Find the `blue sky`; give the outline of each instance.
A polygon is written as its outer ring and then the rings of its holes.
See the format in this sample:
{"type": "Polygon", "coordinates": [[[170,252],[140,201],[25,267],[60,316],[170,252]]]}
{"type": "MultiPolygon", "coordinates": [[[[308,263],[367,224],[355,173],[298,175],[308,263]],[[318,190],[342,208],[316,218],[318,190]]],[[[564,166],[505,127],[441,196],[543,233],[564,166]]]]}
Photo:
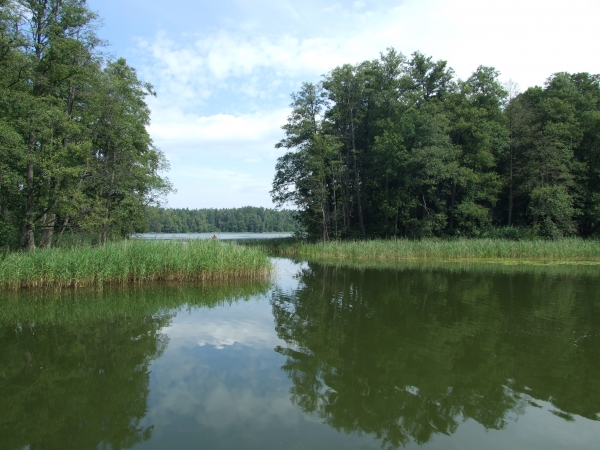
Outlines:
{"type": "Polygon", "coordinates": [[[148,100],[152,113],[151,136],[171,162],[170,178],[178,192],[168,197],[168,206],[188,208],[258,206],[272,207],[269,193],[276,160],[282,152],[273,147],[283,136],[281,129],[289,112],[290,94],[298,89],[303,81],[316,81],[335,66],[375,58],[389,46],[407,55],[418,50],[437,59],[445,59],[461,79],[468,77],[480,64],[494,66],[501,72],[503,81],[514,80],[522,89],[542,84],[549,75],[559,71],[600,73],[596,28],[600,15],[600,0],[572,0],[568,2],[551,0],[408,0],[348,1],[227,0],[213,1],[170,0],[88,0],[89,6],[100,14],[103,24],[98,34],[111,43],[107,50],[115,56],[123,56],[137,69],[141,78],[155,85],[158,96],[148,100]]]}

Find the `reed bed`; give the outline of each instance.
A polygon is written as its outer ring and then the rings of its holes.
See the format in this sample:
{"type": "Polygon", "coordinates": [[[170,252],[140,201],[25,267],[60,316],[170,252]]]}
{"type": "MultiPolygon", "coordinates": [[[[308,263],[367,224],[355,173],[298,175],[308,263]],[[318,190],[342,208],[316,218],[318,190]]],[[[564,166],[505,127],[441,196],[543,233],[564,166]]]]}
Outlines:
{"type": "MultiPolygon", "coordinates": [[[[384,260],[347,259],[309,258],[310,267],[319,267],[336,270],[377,271],[392,271],[396,273],[433,272],[440,272],[456,274],[485,275],[520,275],[573,278],[591,278],[600,280],[600,263],[539,263],[535,262],[531,263],[487,261],[483,263],[477,260],[453,261],[418,260],[400,260],[396,261],[384,260]]],[[[291,259],[298,263],[303,259],[291,259]]]]}
{"type": "Polygon", "coordinates": [[[0,289],[41,288],[60,288],[93,286],[98,287],[109,284],[136,284],[157,281],[224,281],[245,278],[266,278],[272,269],[269,259],[260,248],[244,247],[230,243],[208,240],[154,242],[131,240],[107,244],[103,247],[92,248],[86,247],[39,250],[29,253],[9,253],[4,255],[0,261],[0,289]]]}
{"type": "Polygon", "coordinates": [[[567,238],[553,241],[541,240],[517,241],[494,239],[465,239],[449,240],[433,239],[416,241],[400,239],[396,240],[379,240],[346,242],[310,243],[304,241],[282,239],[260,245],[264,250],[275,255],[310,259],[319,258],[346,260],[407,261],[416,260],[455,261],[477,261],[530,263],[577,263],[600,264],[600,241],[567,238]]]}

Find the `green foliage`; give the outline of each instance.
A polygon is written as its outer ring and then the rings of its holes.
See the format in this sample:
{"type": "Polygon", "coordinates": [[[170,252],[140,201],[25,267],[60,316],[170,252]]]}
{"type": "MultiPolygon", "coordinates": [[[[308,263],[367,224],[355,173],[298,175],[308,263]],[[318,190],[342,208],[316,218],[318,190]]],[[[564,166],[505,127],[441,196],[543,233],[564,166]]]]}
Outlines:
{"type": "Polygon", "coordinates": [[[145,219],[149,225],[146,231],[154,233],[180,233],[247,232],[255,233],[270,232],[295,232],[299,230],[299,225],[296,220],[296,212],[289,210],[279,210],[247,206],[247,207],[227,209],[167,209],[155,207],[150,207],[145,210],[145,219]]]}
{"type": "Polygon", "coordinates": [[[161,151],[154,147],[146,129],[149,122],[149,111],[144,97],[154,94],[151,86],[139,80],[134,70],[122,58],[115,61],[106,60],[99,49],[102,43],[94,34],[97,18],[83,0],[5,0],[0,7],[0,207],[0,246],[17,247],[33,250],[36,246],[51,247],[55,233],[62,234],[67,230],[83,230],[96,233],[104,243],[111,236],[124,236],[145,226],[144,209],[170,190],[170,183],[159,174],[169,167],[161,151]]]}
{"type": "Polygon", "coordinates": [[[311,238],[322,240],[384,237],[483,236],[493,227],[512,226],[529,229],[529,235],[554,238],[576,235],[591,236],[600,232],[600,130],[600,76],[585,73],[552,75],[544,87],[534,87],[519,95],[515,84],[502,85],[495,68],[481,66],[466,80],[457,79],[445,61],[435,61],[418,52],[408,59],[391,48],[378,59],[335,68],[318,84],[304,84],[300,92],[293,95],[292,113],[284,129],[286,137],[276,145],[289,151],[277,161],[272,193],[273,200],[280,205],[291,203],[298,208],[298,220],[311,238]]]}

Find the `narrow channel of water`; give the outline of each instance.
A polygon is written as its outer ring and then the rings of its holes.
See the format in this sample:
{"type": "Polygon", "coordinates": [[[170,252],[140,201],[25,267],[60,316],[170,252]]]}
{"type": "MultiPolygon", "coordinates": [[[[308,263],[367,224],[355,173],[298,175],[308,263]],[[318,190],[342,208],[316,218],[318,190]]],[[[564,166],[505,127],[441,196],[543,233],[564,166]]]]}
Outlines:
{"type": "Polygon", "coordinates": [[[512,266],[441,264],[400,264],[393,267],[361,265],[350,267],[276,259],[277,273],[271,282],[245,283],[223,286],[157,285],[140,288],[46,294],[2,294],[0,307],[0,449],[46,448],[233,449],[377,449],[381,448],[482,449],[596,449],[600,428],[600,268],[593,266],[512,266]]]}
{"type": "Polygon", "coordinates": [[[143,233],[134,235],[133,238],[149,240],[181,240],[204,239],[212,239],[214,237],[221,240],[236,240],[236,241],[265,239],[282,238],[291,237],[294,233],[280,232],[256,233],[233,233],[229,232],[225,233],[217,232],[215,233],[143,233]]]}

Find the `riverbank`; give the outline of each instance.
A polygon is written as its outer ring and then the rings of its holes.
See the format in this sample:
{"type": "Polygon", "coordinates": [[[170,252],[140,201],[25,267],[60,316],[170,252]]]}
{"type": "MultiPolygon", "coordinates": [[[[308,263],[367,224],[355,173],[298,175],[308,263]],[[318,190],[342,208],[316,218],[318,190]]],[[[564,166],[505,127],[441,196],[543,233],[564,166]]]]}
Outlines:
{"type": "Polygon", "coordinates": [[[417,241],[400,239],[396,240],[379,240],[344,242],[312,243],[300,240],[282,239],[256,245],[273,255],[297,258],[316,259],[394,261],[430,260],[435,261],[477,261],[531,263],[581,263],[600,264],[600,241],[569,238],[550,241],[540,240],[516,241],[493,239],[466,239],[448,240],[430,239],[417,241]]]}
{"type": "Polygon", "coordinates": [[[207,240],[201,240],[182,242],[151,242],[139,240],[129,240],[107,244],[103,247],[82,247],[51,249],[41,249],[28,253],[8,253],[0,257],[0,289],[39,288],[60,288],[93,286],[98,287],[109,284],[125,284],[161,281],[221,281],[241,279],[266,278],[272,269],[269,259],[261,249],[241,246],[230,243],[207,240]]]}

